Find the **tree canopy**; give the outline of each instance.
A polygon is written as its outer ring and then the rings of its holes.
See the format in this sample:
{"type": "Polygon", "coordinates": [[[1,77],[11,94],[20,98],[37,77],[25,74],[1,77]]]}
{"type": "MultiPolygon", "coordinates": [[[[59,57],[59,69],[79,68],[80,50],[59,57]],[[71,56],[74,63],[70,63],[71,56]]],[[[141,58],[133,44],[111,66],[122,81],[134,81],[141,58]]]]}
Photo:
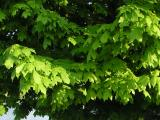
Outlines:
{"type": "Polygon", "coordinates": [[[25,117],[30,111],[35,110],[35,115],[48,115],[50,119],[61,120],[107,120],[105,119],[113,120],[144,119],[152,113],[159,110],[158,106],[160,103],[160,17],[160,0],[10,0],[0,0],[0,115],[3,115],[10,107],[14,108],[15,118],[18,120],[25,117]]]}

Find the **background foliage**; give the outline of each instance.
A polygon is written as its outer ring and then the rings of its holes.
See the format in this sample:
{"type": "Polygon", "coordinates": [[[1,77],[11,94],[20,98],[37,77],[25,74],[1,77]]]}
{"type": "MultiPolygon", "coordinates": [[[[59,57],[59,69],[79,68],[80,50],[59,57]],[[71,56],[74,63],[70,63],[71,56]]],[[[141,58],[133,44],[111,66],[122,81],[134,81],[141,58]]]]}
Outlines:
{"type": "Polygon", "coordinates": [[[115,120],[129,120],[157,119],[159,110],[160,98],[160,72],[159,68],[160,62],[160,0],[80,0],[14,0],[10,1],[4,0],[0,0],[0,65],[0,115],[2,115],[11,107],[15,108],[15,119],[23,118],[31,111],[35,108],[35,115],[48,115],[51,119],[86,120],[102,119],[115,120]]]}

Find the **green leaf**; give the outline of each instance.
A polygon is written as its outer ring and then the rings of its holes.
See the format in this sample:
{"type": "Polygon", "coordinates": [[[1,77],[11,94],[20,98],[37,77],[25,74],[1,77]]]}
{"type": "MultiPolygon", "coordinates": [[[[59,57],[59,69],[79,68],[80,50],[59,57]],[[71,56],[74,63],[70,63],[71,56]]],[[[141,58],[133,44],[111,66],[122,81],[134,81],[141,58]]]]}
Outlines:
{"type": "Polygon", "coordinates": [[[39,84],[39,88],[41,92],[45,95],[46,95],[46,91],[47,91],[43,84],[39,84]]]}
{"type": "Polygon", "coordinates": [[[160,81],[159,72],[160,74],[159,70],[154,70],[156,71],[152,71],[151,74],[151,80],[150,81],[152,86],[155,87],[155,85],[160,81]]]}
{"type": "Polygon", "coordinates": [[[96,59],[97,55],[96,51],[91,49],[88,54],[87,57],[87,61],[90,61],[92,58],[93,60],[96,59]]]}
{"type": "Polygon", "coordinates": [[[48,46],[51,46],[52,43],[50,39],[44,39],[43,44],[43,48],[46,49],[47,49],[48,46]]]}
{"type": "Polygon", "coordinates": [[[111,90],[105,89],[103,93],[103,97],[102,97],[104,101],[109,99],[112,100],[112,92],[110,91],[111,90]]]}
{"type": "Polygon", "coordinates": [[[142,76],[140,76],[139,79],[138,83],[137,83],[139,87],[139,89],[138,87],[139,91],[141,91],[145,89],[146,89],[147,85],[150,84],[150,78],[148,76],[144,75],[142,76]]]}
{"type": "Polygon", "coordinates": [[[42,0],[35,0],[37,1],[33,0],[28,0],[27,3],[31,8],[37,10],[41,9],[42,5],[42,0]]]}
{"type": "Polygon", "coordinates": [[[12,7],[12,11],[11,12],[12,16],[15,16],[20,9],[23,10],[29,9],[28,5],[22,3],[18,3],[16,4],[12,7]]]}
{"type": "Polygon", "coordinates": [[[18,39],[21,41],[25,40],[27,37],[25,32],[19,32],[18,35],[18,39]]]}
{"type": "MultiPolygon", "coordinates": [[[[89,101],[91,98],[91,100],[95,100],[96,98],[96,91],[95,93],[94,89],[89,89],[87,92],[86,100],[89,101]]],[[[97,92],[97,96],[100,96],[98,94],[97,92]]]]}
{"type": "Polygon", "coordinates": [[[155,76],[151,78],[151,82],[150,80],[152,86],[155,87],[155,86],[160,80],[160,78],[159,77],[155,77],[155,76]]]}
{"type": "Polygon", "coordinates": [[[67,70],[63,69],[59,72],[61,73],[61,77],[64,83],[69,84],[70,82],[69,76],[66,71],[67,70]]]}
{"type": "Polygon", "coordinates": [[[51,79],[50,79],[47,77],[43,77],[42,80],[42,82],[46,88],[51,87],[52,82],[51,79]]]}
{"type": "Polygon", "coordinates": [[[152,27],[152,31],[156,34],[157,34],[158,37],[160,37],[160,29],[158,25],[153,25],[152,27]]]}
{"type": "Polygon", "coordinates": [[[95,40],[92,45],[92,49],[95,50],[101,46],[99,40],[95,40]]]}
{"type": "Polygon", "coordinates": [[[68,4],[68,0],[60,0],[59,4],[62,6],[66,6],[68,4]]]}
{"type": "Polygon", "coordinates": [[[13,67],[15,60],[15,58],[10,56],[5,60],[4,65],[5,65],[7,69],[9,69],[13,67]]]}
{"type": "Polygon", "coordinates": [[[128,35],[128,38],[132,40],[132,41],[136,39],[137,40],[140,42],[142,42],[142,36],[143,30],[142,29],[137,27],[138,28],[131,29],[131,31],[128,35]]]}
{"type": "Polygon", "coordinates": [[[23,63],[19,65],[16,67],[16,77],[18,78],[20,75],[20,71],[21,73],[25,65],[25,63],[23,63]]]}
{"type": "Polygon", "coordinates": [[[145,90],[144,89],[143,94],[146,96],[144,97],[149,97],[151,100],[151,97],[149,93],[145,90]]]}
{"type": "Polygon", "coordinates": [[[32,15],[32,11],[30,9],[27,9],[22,13],[22,17],[26,19],[27,18],[31,16],[32,15]]]}
{"type": "Polygon", "coordinates": [[[84,76],[83,76],[86,81],[88,80],[92,83],[96,82],[97,81],[97,77],[92,73],[86,73],[88,72],[84,73],[84,76]]]}
{"type": "Polygon", "coordinates": [[[36,52],[32,49],[27,48],[23,48],[21,52],[27,57],[28,57],[32,54],[30,53],[34,53],[36,52]]]}
{"type": "Polygon", "coordinates": [[[80,88],[79,91],[83,93],[84,97],[85,95],[86,97],[87,93],[86,89],[80,88]]]}
{"type": "Polygon", "coordinates": [[[47,15],[47,12],[41,12],[43,13],[39,14],[36,21],[38,22],[36,23],[40,22],[44,24],[42,25],[46,25],[50,20],[50,18],[48,17],[51,17],[47,15]]]}
{"type": "Polygon", "coordinates": [[[33,88],[33,86],[32,82],[30,78],[31,78],[31,74],[27,74],[24,79],[24,77],[23,76],[20,80],[20,97],[22,97],[29,91],[32,86],[33,88]]]}
{"type": "Polygon", "coordinates": [[[2,105],[0,105],[0,115],[1,117],[4,113],[5,114],[6,111],[4,106],[2,105]]]}
{"type": "Polygon", "coordinates": [[[38,72],[37,73],[34,69],[33,74],[33,79],[36,84],[42,84],[41,77],[38,72]]]}
{"type": "Polygon", "coordinates": [[[68,41],[74,45],[74,47],[77,43],[76,40],[72,37],[70,37],[69,36],[68,41]]]}
{"type": "Polygon", "coordinates": [[[100,39],[100,40],[102,43],[106,43],[108,40],[110,36],[111,35],[107,32],[103,33],[100,39]]]}
{"type": "Polygon", "coordinates": [[[145,19],[147,24],[149,27],[150,27],[152,23],[152,21],[150,17],[148,16],[147,15],[145,19]]]}
{"type": "Polygon", "coordinates": [[[0,10],[0,22],[2,22],[6,17],[5,13],[0,10]]]}

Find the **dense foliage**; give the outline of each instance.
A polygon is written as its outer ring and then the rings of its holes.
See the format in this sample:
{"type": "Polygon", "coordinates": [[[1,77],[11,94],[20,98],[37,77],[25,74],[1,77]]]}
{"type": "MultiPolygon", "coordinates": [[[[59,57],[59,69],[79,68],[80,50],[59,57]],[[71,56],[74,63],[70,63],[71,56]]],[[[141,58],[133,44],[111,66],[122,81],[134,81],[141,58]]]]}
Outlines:
{"type": "Polygon", "coordinates": [[[160,104],[160,25],[160,0],[11,0],[0,0],[0,90],[0,115],[4,114],[10,106],[15,108],[15,119],[24,118],[30,111],[35,110],[35,115],[48,115],[50,119],[67,120],[99,119],[100,120],[107,119],[111,120],[146,119],[150,117],[156,117],[155,113],[160,108],[156,107],[160,104]]]}

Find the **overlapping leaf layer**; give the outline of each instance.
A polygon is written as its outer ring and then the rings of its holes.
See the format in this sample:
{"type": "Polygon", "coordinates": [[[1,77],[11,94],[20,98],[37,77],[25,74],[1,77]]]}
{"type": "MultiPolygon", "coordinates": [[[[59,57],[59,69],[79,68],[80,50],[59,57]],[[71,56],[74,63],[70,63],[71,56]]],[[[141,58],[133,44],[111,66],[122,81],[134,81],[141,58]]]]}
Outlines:
{"type": "MultiPolygon", "coordinates": [[[[0,2],[0,34],[1,38],[0,47],[0,97],[0,116],[10,107],[15,107],[16,119],[24,118],[32,109],[35,109],[35,114],[42,115],[47,115],[52,119],[62,112],[65,117],[65,110],[72,110],[72,106],[81,106],[84,111],[89,104],[99,101],[106,103],[109,101],[116,102],[125,105],[130,103],[134,104],[136,96],[140,94],[145,101],[149,104],[160,104],[160,72],[159,68],[160,64],[160,17],[159,0],[121,0],[117,1],[111,0],[92,1],[64,0],[14,0],[10,2],[2,0],[0,2]]],[[[81,114],[74,119],[85,119],[81,114]]],[[[91,113],[94,115],[96,111],[91,109],[91,113]]]]}

